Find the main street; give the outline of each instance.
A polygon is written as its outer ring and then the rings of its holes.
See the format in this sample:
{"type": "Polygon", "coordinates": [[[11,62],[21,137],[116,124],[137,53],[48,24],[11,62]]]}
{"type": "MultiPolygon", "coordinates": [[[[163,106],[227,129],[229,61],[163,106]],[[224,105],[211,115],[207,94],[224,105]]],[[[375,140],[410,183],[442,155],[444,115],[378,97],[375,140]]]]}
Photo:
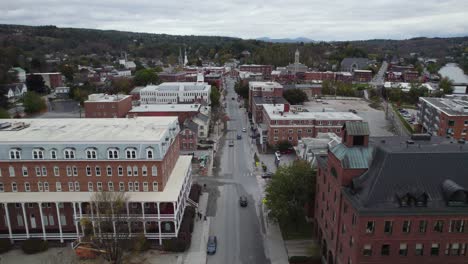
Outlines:
{"type": "Polygon", "coordinates": [[[213,177],[198,178],[198,183],[207,185],[207,189],[210,193],[210,199],[208,203],[207,215],[211,218],[210,235],[217,236],[218,245],[216,254],[208,257],[207,263],[219,264],[258,263],[270,263],[265,254],[263,239],[265,231],[260,208],[261,198],[260,191],[253,168],[253,146],[250,136],[250,127],[244,109],[240,109],[237,100],[231,100],[238,97],[234,91],[234,81],[227,78],[226,113],[229,117],[226,137],[221,139],[219,150],[219,161],[213,177]],[[244,194],[248,199],[248,207],[240,207],[238,198],[244,194]],[[229,146],[228,141],[234,141],[234,146],[229,146]],[[241,140],[236,139],[238,134],[242,136],[241,140]],[[248,132],[242,132],[242,128],[246,128],[248,132]]]}

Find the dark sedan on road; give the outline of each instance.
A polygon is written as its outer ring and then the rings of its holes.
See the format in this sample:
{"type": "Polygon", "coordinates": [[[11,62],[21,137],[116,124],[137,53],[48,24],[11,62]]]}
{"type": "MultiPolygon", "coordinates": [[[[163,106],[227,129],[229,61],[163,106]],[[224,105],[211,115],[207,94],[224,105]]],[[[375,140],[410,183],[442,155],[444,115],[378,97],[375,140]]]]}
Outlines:
{"type": "Polygon", "coordinates": [[[217,247],[217,237],[215,236],[209,236],[207,244],[207,254],[212,255],[216,253],[217,247]]]}
{"type": "Polygon", "coordinates": [[[239,201],[240,206],[242,207],[246,207],[248,203],[247,200],[248,199],[244,196],[240,196],[239,201]]]}

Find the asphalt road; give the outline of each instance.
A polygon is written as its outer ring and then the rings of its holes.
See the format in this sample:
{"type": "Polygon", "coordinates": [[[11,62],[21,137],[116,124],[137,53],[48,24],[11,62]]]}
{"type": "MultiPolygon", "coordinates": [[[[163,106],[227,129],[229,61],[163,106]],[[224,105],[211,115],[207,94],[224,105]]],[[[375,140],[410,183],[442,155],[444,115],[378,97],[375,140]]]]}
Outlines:
{"type": "Polygon", "coordinates": [[[255,264],[270,263],[265,254],[263,243],[264,230],[260,206],[260,191],[253,169],[253,147],[250,142],[249,131],[242,133],[242,128],[249,128],[244,110],[239,108],[239,103],[231,98],[236,96],[233,88],[234,82],[228,80],[226,100],[227,104],[226,111],[231,121],[228,122],[228,132],[222,140],[219,151],[220,161],[218,168],[214,173],[214,177],[205,177],[197,179],[199,183],[206,184],[210,194],[208,205],[207,215],[212,217],[210,229],[210,235],[217,235],[218,246],[216,254],[208,256],[207,263],[218,264],[228,264],[251,263],[255,264]],[[248,206],[243,208],[239,204],[239,195],[245,195],[248,199],[248,206]],[[234,140],[234,146],[228,147],[229,140],[234,140]],[[236,140],[237,134],[243,135],[241,140],[236,140]]]}

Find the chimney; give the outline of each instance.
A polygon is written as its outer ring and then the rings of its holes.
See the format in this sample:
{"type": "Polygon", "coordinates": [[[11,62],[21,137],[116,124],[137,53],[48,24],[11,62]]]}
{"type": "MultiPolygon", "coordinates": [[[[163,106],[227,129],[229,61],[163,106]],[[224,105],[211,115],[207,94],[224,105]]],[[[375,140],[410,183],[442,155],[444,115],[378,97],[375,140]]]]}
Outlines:
{"type": "Polygon", "coordinates": [[[284,112],[289,112],[290,108],[290,105],[288,104],[284,104],[284,112]]]}

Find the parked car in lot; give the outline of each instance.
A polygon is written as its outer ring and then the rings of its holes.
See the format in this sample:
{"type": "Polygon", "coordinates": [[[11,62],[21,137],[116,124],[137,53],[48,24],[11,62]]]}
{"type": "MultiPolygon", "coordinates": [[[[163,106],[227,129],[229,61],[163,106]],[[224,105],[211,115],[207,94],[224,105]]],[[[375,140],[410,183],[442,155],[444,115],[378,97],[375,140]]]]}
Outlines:
{"type": "Polygon", "coordinates": [[[247,200],[248,199],[244,196],[240,196],[239,201],[240,206],[242,207],[246,207],[248,203],[247,200]]]}
{"type": "Polygon", "coordinates": [[[217,237],[215,236],[209,236],[207,244],[207,254],[212,255],[216,253],[217,247],[217,237]]]}
{"type": "Polygon", "coordinates": [[[271,172],[266,172],[264,173],[260,176],[264,179],[270,178],[275,174],[271,172]]]}

